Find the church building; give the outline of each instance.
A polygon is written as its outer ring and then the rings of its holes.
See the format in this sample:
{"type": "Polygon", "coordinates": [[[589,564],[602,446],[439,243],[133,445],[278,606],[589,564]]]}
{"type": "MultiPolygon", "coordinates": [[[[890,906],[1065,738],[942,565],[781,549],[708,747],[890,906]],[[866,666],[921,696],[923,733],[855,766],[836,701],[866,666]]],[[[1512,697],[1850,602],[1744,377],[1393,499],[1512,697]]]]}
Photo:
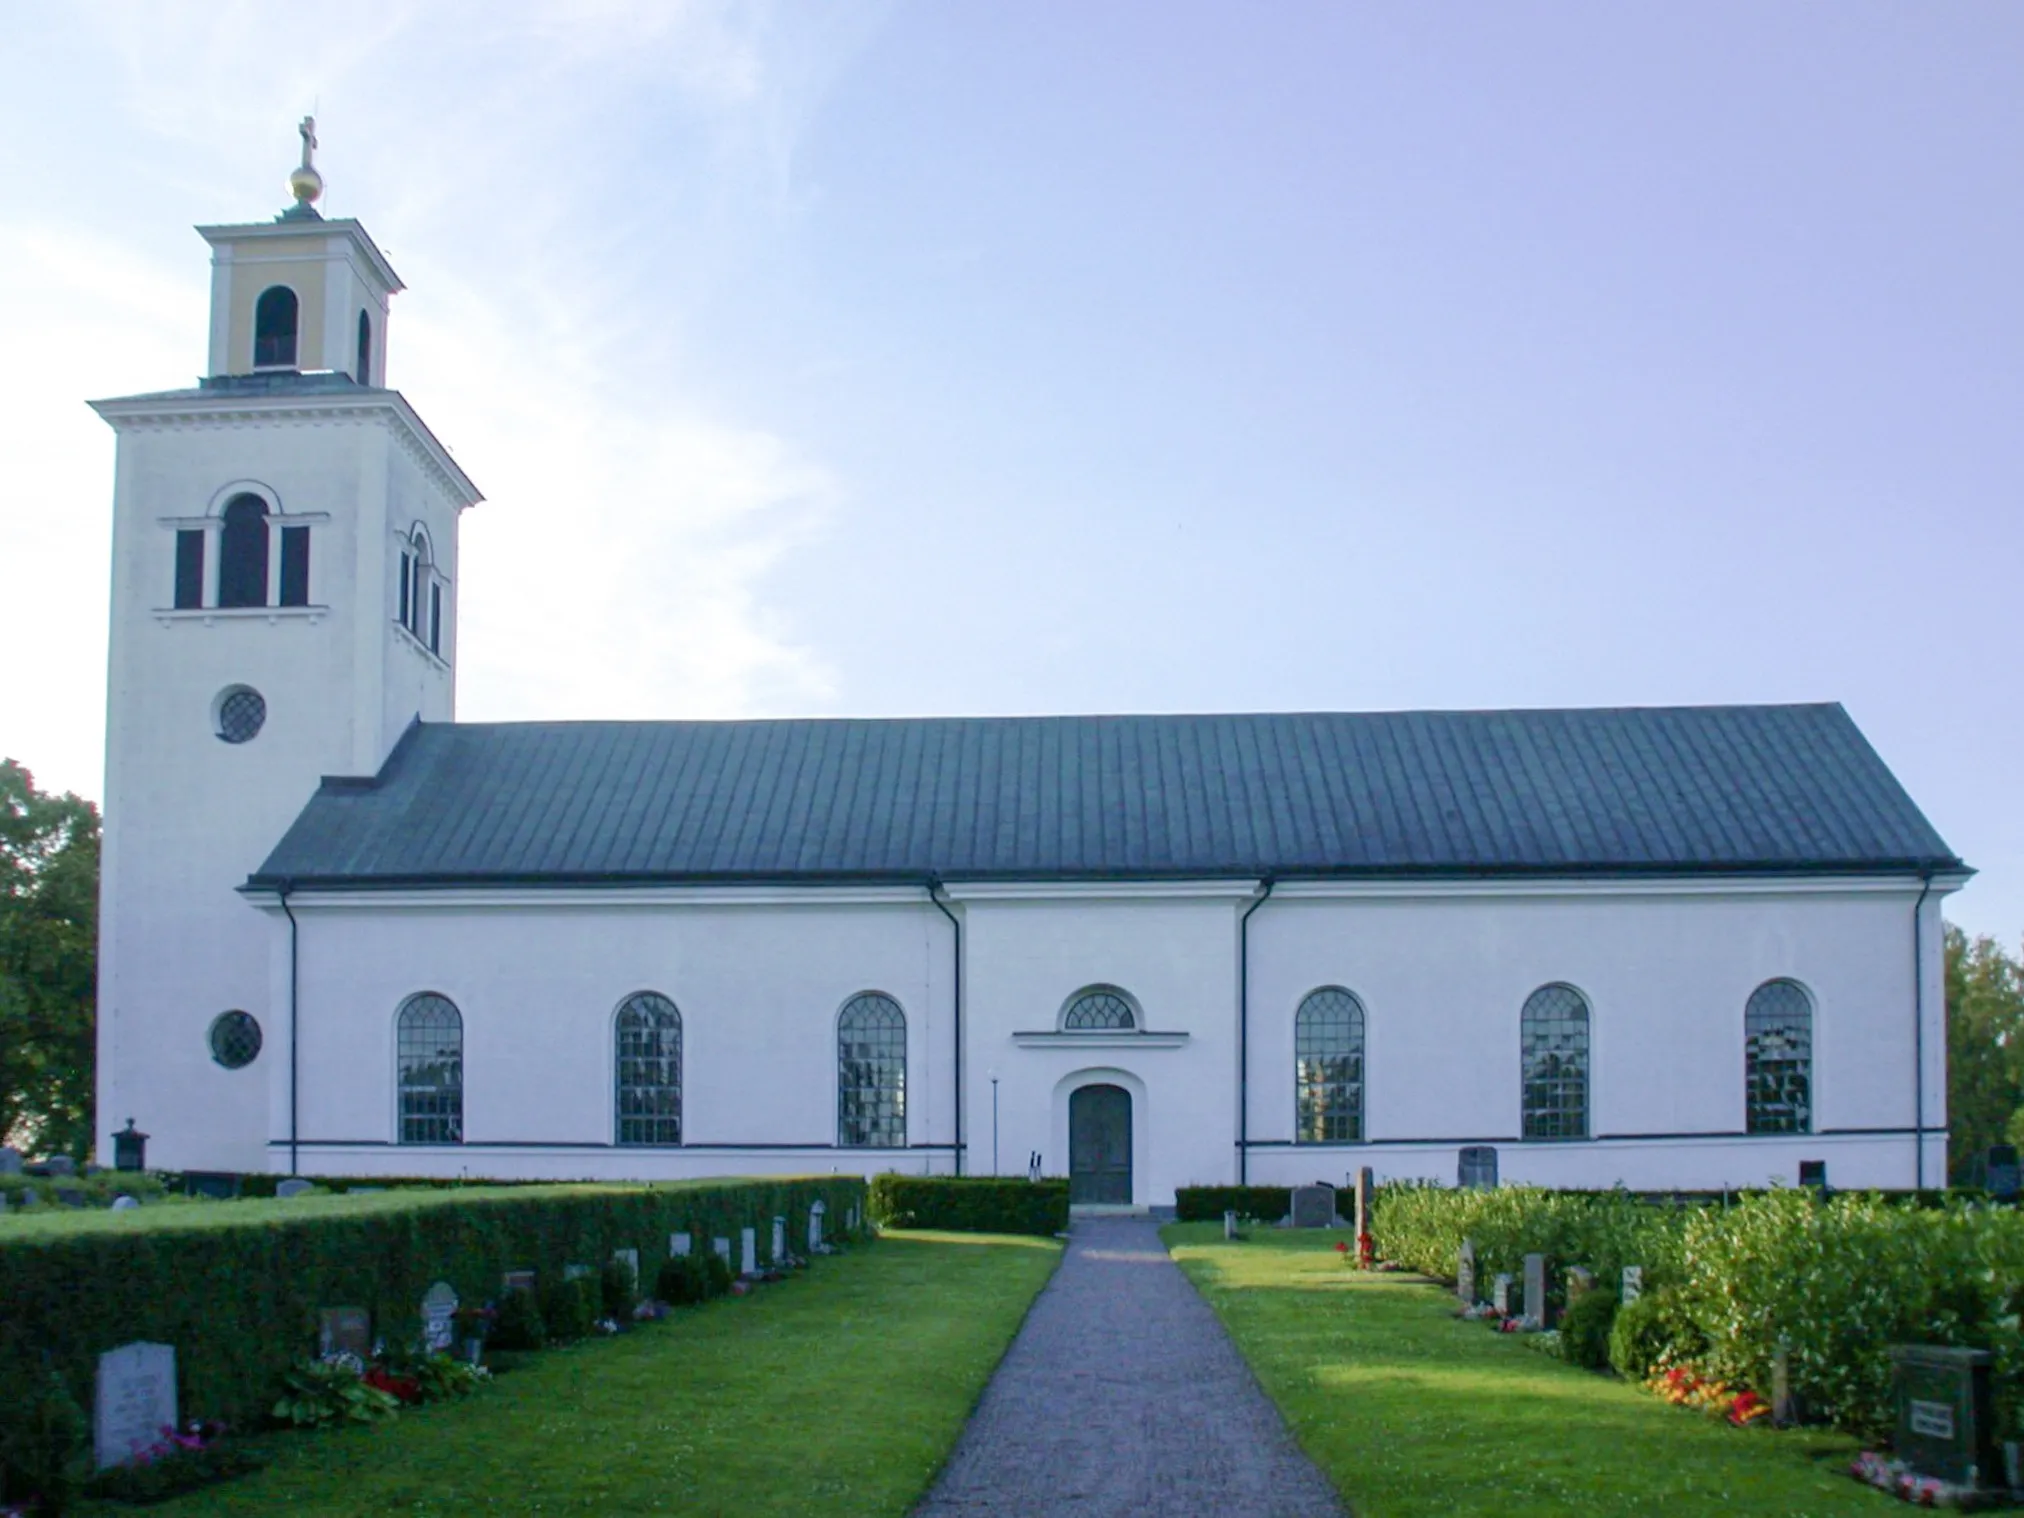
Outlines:
{"type": "Polygon", "coordinates": [[[1470,1176],[1563,1186],[1701,1189],[1794,1181],[1814,1161],[1841,1187],[1943,1185],[1947,1149],[1941,900],[1969,876],[1840,706],[844,720],[458,723],[459,518],[481,495],[386,375],[396,272],[358,221],[323,218],[309,122],[291,208],[271,221],[199,228],[213,252],[209,365],[195,387],[94,403],[117,434],[99,998],[99,1149],[131,1117],[159,1167],[300,1173],[647,1179],[782,1172],[1069,1174],[1079,1203],[1161,1207],[1185,1184],[1470,1176]]]}

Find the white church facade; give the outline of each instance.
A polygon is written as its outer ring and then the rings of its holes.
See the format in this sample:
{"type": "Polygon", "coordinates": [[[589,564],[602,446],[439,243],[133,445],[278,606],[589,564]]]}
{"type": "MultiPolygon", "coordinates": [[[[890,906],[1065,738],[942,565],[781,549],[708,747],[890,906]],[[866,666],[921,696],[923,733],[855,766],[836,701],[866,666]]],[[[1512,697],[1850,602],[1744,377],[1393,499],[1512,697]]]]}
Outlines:
{"type": "Polygon", "coordinates": [[[358,222],[322,219],[306,152],[294,208],[271,222],[202,228],[214,265],[209,371],[195,388],[94,403],[117,435],[99,1009],[99,1144],[132,1117],[160,1167],[313,1173],[654,1178],[824,1170],[1071,1174],[1079,1201],[1164,1205],[1187,1183],[1340,1181],[1358,1168],[1447,1181],[1492,1149],[1503,1180],[1694,1190],[1792,1180],[1819,1160],[1839,1187],[1944,1184],[1946,1136],[1941,899],[1968,875],[1839,706],[1155,717],[458,724],[458,519],[480,493],[384,375],[394,271],[358,222]]]}

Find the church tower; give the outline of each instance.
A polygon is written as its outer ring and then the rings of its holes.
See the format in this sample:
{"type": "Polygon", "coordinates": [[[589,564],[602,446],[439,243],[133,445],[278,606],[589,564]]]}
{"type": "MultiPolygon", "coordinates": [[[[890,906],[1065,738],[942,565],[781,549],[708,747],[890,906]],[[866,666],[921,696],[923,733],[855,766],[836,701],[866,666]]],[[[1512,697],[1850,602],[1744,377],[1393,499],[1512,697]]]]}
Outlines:
{"type": "Polygon", "coordinates": [[[458,517],[480,494],[404,398],[385,386],[390,299],[403,285],[358,221],[322,217],[312,120],[303,121],[301,164],[288,179],[295,203],[271,221],[198,228],[213,251],[208,371],[193,388],[92,403],[117,433],[98,994],[98,1150],[129,1116],[150,1136],[149,1164],[178,1169],[265,1170],[286,1102],[285,1033],[292,990],[270,966],[270,922],[238,893],[326,774],[373,775],[412,722],[454,718],[458,517]]]}

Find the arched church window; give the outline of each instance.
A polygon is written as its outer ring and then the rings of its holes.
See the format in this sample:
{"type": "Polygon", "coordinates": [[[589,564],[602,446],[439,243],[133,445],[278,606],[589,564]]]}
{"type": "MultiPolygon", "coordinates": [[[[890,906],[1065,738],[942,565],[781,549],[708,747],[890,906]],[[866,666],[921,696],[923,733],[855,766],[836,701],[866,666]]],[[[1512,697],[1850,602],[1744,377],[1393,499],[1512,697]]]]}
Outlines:
{"type": "Polygon", "coordinates": [[[462,1142],[462,1027],[460,1011],[450,1000],[436,993],[420,993],[404,1001],[397,1018],[399,1114],[399,1142],[406,1144],[454,1144],[462,1142]]]}
{"type": "Polygon", "coordinates": [[[354,377],[360,385],[372,384],[372,326],[369,313],[361,309],[359,314],[354,377]]]}
{"type": "Polygon", "coordinates": [[[1753,1134],[1804,1133],[1811,1132],[1811,1038],[1813,1019],[1812,999],[1800,984],[1788,979],[1775,979],[1757,987],[1746,1004],[1746,1085],[1747,1131],[1753,1134]]]}
{"type": "Polygon", "coordinates": [[[299,305],[295,292],[284,284],[266,289],[257,300],[255,312],[254,367],[292,367],[296,364],[299,305]]]}
{"type": "Polygon", "coordinates": [[[1061,1027],[1067,1031],[1131,1030],[1137,1027],[1137,1015],[1131,1002],[1123,992],[1113,987],[1099,986],[1084,990],[1071,999],[1063,1013],[1061,1027]]]}
{"type": "Polygon", "coordinates": [[[224,508],[220,550],[218,604],[222,607],[255,607],[267,605],[269,530],[267,503],[257,495],[243,494],[233,497],[224,508]]]}
{"type": "Polygon", "coordinates": [[[615,1023],[616,1065],[616,1142],[621,1145],[679,1145],[681,1141],[682,1025],[678,1010],[667,997],[645,991],[629,997],[617,1010],[615,1023]]]}
{"type": "Polygon", "coordinates": [[[1365,1013],[1355,995],[1340,987],[1326,987],[1310,993],[1299,1005],[1295,1022],[1296,1143],[1360,1142],[1363,1138],[1365,1013]]]}
{"type": "MultiPolygon", "coordinates": [[[[429,641],[431,618],[428,610],[429,592],[434,582],[432,549],[426,532],[419,523],[413,529],[399,558],[400,578],[398,593],[397,621],[419,641],[429,641]]],[[[437,624],[437,637],[431,648],[439,648],[439,609],[433,621],[437,624]]]]}
{"type": "Polygon", "coordinates": [[[1527,1139],[1568,1139],[1588,1136],[1589,1007],[1579,992],[1566,984],[1552,984],[1536,990],[1527,1000],[1521,1012],[1521,1038],[1523,1137],[1527,1139]]]}
{"type": "Polygon", "coordinates": [[[906,1140],[905,1113],[906,1021],[898,1002],[878,992],[856,995],[843,1007],[838,1020],[838,1144],[839,1148],[904,1147],[906,1140]]]}

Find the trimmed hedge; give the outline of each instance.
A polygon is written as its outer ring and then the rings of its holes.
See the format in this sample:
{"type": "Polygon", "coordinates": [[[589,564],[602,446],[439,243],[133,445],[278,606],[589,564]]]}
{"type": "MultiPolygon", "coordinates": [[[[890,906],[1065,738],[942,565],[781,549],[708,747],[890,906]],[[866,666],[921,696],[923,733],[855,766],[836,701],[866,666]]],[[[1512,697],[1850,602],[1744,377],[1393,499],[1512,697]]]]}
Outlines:
{"type": "Polygon", "coordinates": [[[913,1176],[885,1173],[874,1177],[869,1184],[870,1217],[881,1226],[1050,1236],[1067,1230],[1069,1223],[1069,1182],[1064,1178],[1048,1178],[1035,1182],[1021,1178],[987,1177],[913,1176]]]}
{"type": "Polygon", "coordinates": [[[469,1306],[499,1299],[503,1271],[533,1268],[546,1284],[572,1263],[599,1267],[619,1248],[636,1248],[649,1280],[667,1256],[670,1233],[687,1230],[700,1251],[750,1225],[766,1240],[774,1215],[787,1217],[790,1240],[805,1237],[809,1208],[822,1199],[831,1236],[838,1236],[850,1207],[864,1208],[866,1186],[860,1177],[828,1176],[635,1186],[579,1185],[413,1192],[152,1206],[125,1212],[42,1211],[0,1223],[0,1429],[22,1417],[47,1364],[59,1372],[82,1406],[91,1407],[97,1355],[137,1339],[175,1346],[182,1413],[248,1427],[261,1424],[283,1371],[316,1351],[319,1309],[358,1305],[372,1310],[375,1334],[394,1344],[419,1337],[419,1299],[432,1282],[446,1280],[469,1306]]]}
{"type": "Polygon", "coordinates": [[[1291,1188],[1284,1186],[1251,1186],[1217,1185],[1179,1187],[1176,1191],[1176,1218],[1183,1222],[1221,1222],[1226,1211],[1235,1211],[1240,1218],[1275,1224],[1291,1215],[1291,1188]]]}

